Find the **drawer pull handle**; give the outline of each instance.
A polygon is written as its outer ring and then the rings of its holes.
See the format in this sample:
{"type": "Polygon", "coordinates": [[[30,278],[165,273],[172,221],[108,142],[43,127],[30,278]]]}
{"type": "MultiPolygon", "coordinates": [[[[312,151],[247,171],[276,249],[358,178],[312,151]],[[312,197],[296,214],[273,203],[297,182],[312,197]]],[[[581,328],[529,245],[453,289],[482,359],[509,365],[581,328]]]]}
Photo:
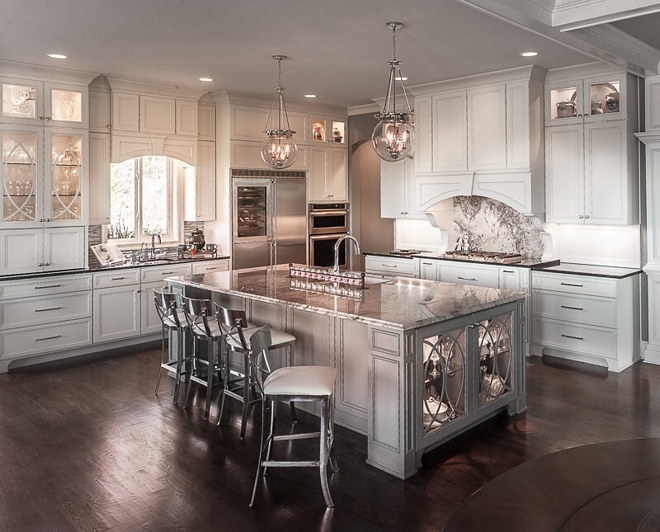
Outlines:
{"type": "Polygon", "coordinates": [[[56,335],[42,338],[35,338],[35,342],[49,340],[59,338],[62,336],[59,334],[56,335]]]}
{"type": "Polygon", "coordinates": [[[515,273],[514,270],[508,270],[504,269],[506,270],[501,270],[505,273],[515,273]]]}
{"type": "Polygon", "coordinates": [[[170,272],[161,272],[165,275],[170,275],[176,273],[172,271],[168,271],[170,272]]]}
{"type": "Polygon", "coordinates": [[[581,284],[577,284],[567,283],[562,282],[561,285],[564,286],[578,287],[582,287],[585,285],[581,284]]]}
{"type": "Polygon", "coordinates": [[[120,280],[124,280],[126,278],[122,276],[123,277],[114,277],[110,279],[114,281],[120,280]]]}
{"type": "Polygon", "coordinates": [[[380,266],[384,267],[393,268],[397,268],[397,265],[395,264],[386,264],[384,263],[380,266]]]}
{"type": "Polygon", "coordinates": [[[574,310],[578,310],[580,311],[585,310],[581,307],[575,307],[571,306],[561,305],[561,308],[574,310]]]}
{"type": "Polygon", "coordinates": [[[473,281],[477,281],[477,279],[475,278],[466,278],[459,276],[458,275],[458,279],[462,280],[473,281]]]}
{"type": "Polygon", "coordinates": [[[46,308],[40,309],[35,309],[35,313],[42,312],[57,310],[61,309],[63,307],[57,306],[55,307],[46,308]]]}
{"type": "Polygon", "coordinates": [[[582,337],[573,336],[564,334],[561,334],[562,337],[579,340],[584,340],[584,338],[582,337]]]}
{"type": "Polygon", "coordinates": [[[55,284],[51,285],[47,285],[39,286],[35,286],[35,290],[57,288],[63,286],[60,284],[55,284]]]}

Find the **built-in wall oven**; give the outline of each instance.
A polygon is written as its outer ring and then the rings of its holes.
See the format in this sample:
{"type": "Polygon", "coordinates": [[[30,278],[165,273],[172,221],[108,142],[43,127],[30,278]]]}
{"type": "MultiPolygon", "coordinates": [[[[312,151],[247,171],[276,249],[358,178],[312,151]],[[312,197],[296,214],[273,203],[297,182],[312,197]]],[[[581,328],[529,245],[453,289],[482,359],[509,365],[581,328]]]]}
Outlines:
{"type": "MultiPolygon", "coordinates": [[[[328,267],[334,265],[334,247],[338,239],[348,233],[349,221],[348,205],[344,202],[334,204],[310,204],[308,211],[309,243],[309,265],[313,266],[328,267]]],[[[346,266],[346,260],[345,243],[341,243],[339,251],[339,266],[346,266]]]]}

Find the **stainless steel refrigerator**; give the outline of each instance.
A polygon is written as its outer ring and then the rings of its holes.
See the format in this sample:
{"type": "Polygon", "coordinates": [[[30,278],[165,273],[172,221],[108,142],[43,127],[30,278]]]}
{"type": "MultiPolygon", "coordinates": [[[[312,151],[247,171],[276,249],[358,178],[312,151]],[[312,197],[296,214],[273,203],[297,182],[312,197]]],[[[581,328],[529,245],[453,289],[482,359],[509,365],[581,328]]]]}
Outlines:
{"type": "Polygon", "coordinates": [[[233,241],[232,268],[237,269],[269,265],[294,263],[306,264],[307,252],[307,231],[306,182],[304,177],[254,177],[233,178],[232,188],[233,194],[233,241]]]}

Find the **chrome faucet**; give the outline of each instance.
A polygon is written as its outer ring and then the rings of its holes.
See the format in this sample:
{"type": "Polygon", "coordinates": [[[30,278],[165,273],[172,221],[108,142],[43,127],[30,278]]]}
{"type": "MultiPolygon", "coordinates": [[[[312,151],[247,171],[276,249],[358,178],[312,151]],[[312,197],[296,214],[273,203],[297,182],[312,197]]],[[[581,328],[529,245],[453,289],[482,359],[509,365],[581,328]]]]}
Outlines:
{"type": "Polygon", "coordinates": [[[336,242],[334,248],[334,261],[333,272],[338,274],[339,270],[339,249],[340,245],[344,240],[348,239],[354,241],[355,253],[357,256],[361,253],[359,244],[356,238],[351,235],[346,234],[340,237],[336,242]]]}
{"type": "Polygon", "coordinates": [[[151,237],[151,259],[155,259],[155,242],[156,236],[158,240],[158,244],[161,245],[162,244],[162,240],[160,234],[152,234],[151,237]]]}

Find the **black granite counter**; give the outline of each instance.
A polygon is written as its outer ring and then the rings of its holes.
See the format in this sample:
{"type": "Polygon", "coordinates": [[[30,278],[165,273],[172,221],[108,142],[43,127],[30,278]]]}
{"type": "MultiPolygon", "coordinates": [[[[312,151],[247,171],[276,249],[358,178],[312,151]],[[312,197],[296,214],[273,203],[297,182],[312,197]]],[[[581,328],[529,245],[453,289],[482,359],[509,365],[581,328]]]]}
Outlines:
{"type": "Polygon", "coordinates": [[[642,269],[635,269],[618,267],[589,265],[566,263],[562,263],[558,265],[539,267],[533,269],[545,272],[594,276],[621,279],[642,273],[642,269]]]}
{"type": "Polygon", "coordinates": [[[407,258],[412,260],[414,258],[420,258],[438,260],[444,260],[454,262],[460,262],[472,264],[481,264],[497,266],[519,267],[530,268],[534,268],[558,265],[561,262],[557,259],[542,261],[537,261],[530,259],[524,260],[520,262],[510,264],[498,262],[490,262],[478,260],[473,260],[461,257],[460,255],[447,255],[443,253],[437,253],[420,251],[422,252],[403,256],[398,254],[374,252],[366,252],[362,254],[367,255],[383,256],[391,258],[407,258]]]}

